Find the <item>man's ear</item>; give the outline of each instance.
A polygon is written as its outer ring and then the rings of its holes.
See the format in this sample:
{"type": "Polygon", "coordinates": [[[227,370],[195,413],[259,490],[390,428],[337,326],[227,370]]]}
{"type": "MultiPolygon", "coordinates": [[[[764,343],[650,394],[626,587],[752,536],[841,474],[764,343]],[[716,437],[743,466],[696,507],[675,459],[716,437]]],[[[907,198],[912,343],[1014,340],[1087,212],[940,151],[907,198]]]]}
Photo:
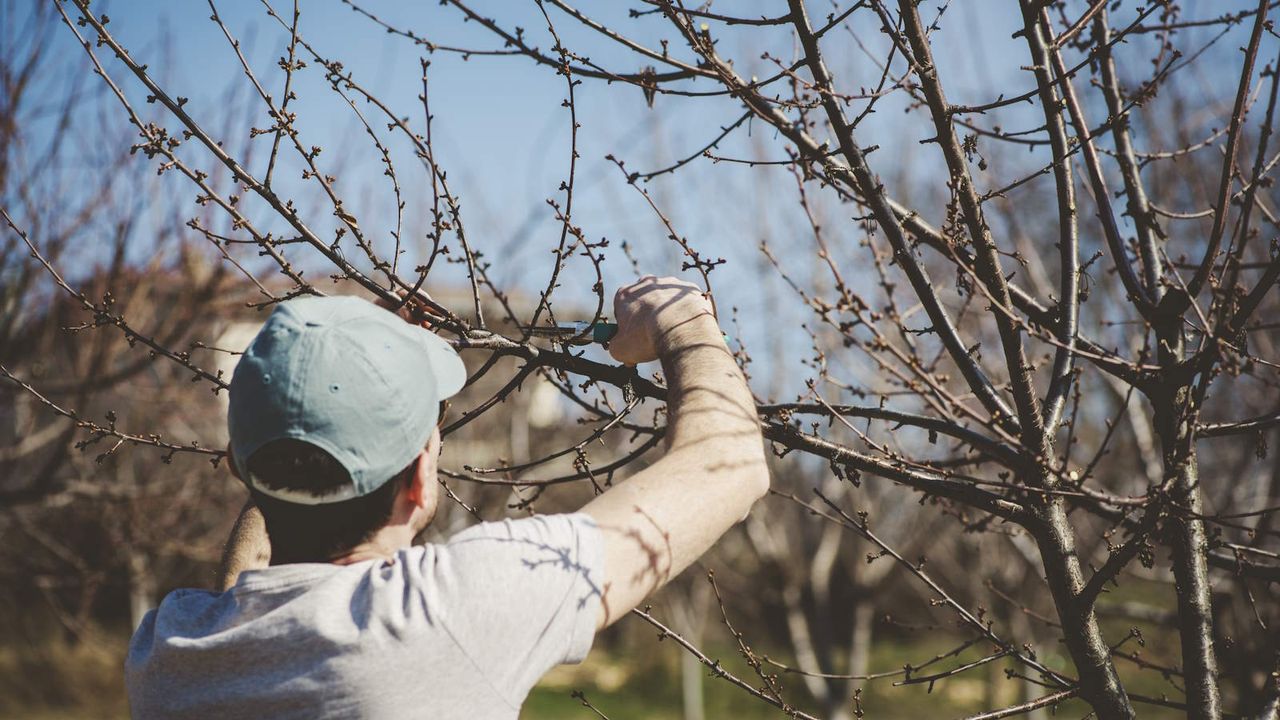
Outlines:
{"type": "Polygon", "coordinates": [[[244,480],[241,477],[233,456],[232,448],[229,442],[226,449],[226,454],[225,461],[234,477],[240,480],[244,480]]]}
{"type": "Polygon", "coordinates": [[[405,495],[406,499],[417,507],[425,507],[427,501],[426,484],[428,480],[426,470],[429,462],[425,451],[415,459],[413,468],[409,474],[405,495]]]}

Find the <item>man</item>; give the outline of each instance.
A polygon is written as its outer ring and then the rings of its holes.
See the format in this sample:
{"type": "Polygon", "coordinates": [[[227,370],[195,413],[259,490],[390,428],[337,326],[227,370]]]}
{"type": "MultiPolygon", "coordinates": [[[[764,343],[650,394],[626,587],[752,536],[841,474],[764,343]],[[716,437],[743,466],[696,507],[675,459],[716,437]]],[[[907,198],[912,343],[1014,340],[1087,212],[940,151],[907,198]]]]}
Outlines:
{"type": "Polygon", "coordinates": [[[242,358],[232,381],[229,416],[231,464],[259,511],[244,512],[228,548],[227,590],[177,590],[143,620],[131,643],[125,674],[134,717],[516,718],[527,692],[549,668],[585,658],[596,631],[610,625],[705,552],[768,489],[764,450],[753,401],[704,297],[695,286],[670,278],[646,278],[617,292],[613,306],[620,330],[609,346],[613,357],[629,365],[660,359],[669,390],[665,456],[592,500],[576,513],[479,524],[440,545],[411,546],[436,511],[439,403],[464,385],[464,366],[447,342],[363,300],[347,297],[298,299],[278,306],[242,358]]]}

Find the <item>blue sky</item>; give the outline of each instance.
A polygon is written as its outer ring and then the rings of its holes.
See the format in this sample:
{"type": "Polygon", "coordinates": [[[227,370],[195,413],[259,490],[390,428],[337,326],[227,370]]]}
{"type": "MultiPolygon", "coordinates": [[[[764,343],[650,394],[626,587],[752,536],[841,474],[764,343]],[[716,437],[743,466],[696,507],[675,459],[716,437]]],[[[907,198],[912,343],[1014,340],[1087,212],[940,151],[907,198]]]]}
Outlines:
{"type": "MultiPolygon", "coordinates": [[[[494,276],[507,288],[539,289],[546,281],[560,228],[545,200],[563,201],[570,139],[563,78],[523,57],[462,56],[439,51],[428,56],[435,149],[459,197],[472,244],[494,262],[494,276]]],[[[632,170],[656,169],[695,151],[743,112],[732,99],[659,96],[651,109],[635,87],[587,79],[576,88],[579,154],[574,220],[591,240],[607,237],[606,287],[611,288],[635,276],[619,245],[631,244],[645,272],[680,274],[680,253],[653,212],[604,155],[614,153],[632,170]]],[[[782,168],[756,169],[698,159],[679,172],[644,185],[681,234],[705,255],[730,260],[711,275],[721,307],[739,306],[748,325],[743,338],[758,347],[777,335],[774,327],[795,325],[796,304],[756,248],[763,239],[779,250],[790,271],[805,279],[815,273],[811,235],[798,207],[795,182],[782,168]]],[[[249,128],[271,124],[204,0],[131,0],[95,3],[95,12],[110,14],[110,29],[171,93],[190,98],[187,109],[230,147],[251,146],[249,168],[262,177],[270,138],[247,139],[249,128]]],[[[304,146],[323,146],[322,160],[365,230],[385,253],[393,246],[394,198],[377,154],[349,108],[327,86],[317,65],[296,75],[298,125],[304,146]]],[[[354,78],[422,131],[420,46],[387,32],[340,0],[304,0],[299,32],[324,55],[341,61],[354,78]]],[[[976,0],[948,7],[934,40],[939,69],[953,103],[993,101],[997,87],[1019,92],[1031,88],[1024,43],[1011,37],[1018,20],[1012,1],[976,0]]],[[[918,114],[906,115],[901,97],[891,97],[859,127],[859,142],[881,146],[869,159],[898,196],[918,201],[926,218],[941,220],[937,191],[920,184],[942,168],[935,148],[918,142],[933,133],[918,114]]],[[[441,44],[487,49],[501,47],[494,37],[455,9],[432,2],[371,2],[362,6],[389,23],[441,44]]],[[[218,2],[217,7],[261,82],[278,98],[284,76],[277,66],[289,36],[255,1],[218,2]]],[[[832,32],[824,42],[830,64],[846,92],[873,86],[879,77],[872,58],[883,56],[884,41],[872,14],[859,10],[846,30],[832,32]]],[[[372,122],[392,150],[406,204],[405,264],[420,259],[431,193],[407,143],[393,139],[381,122],[372,122]]],[[[764,53],[789,61],[797,52],[786,30],[730,28],[717,24],[711,29],[742,75],[769,73],[764,53]]],[[[660,17],[629,18],[640,2],[580,2],[580,10],[652,47],[669,37],[671,54],[688,60],[689,54],[660,17]]],[[[571,51],[620,72],[636,72],[651,61],[621,50],[555,8],[547,8],[558,32],[571,51]]],[[[153,215],[195,216],[192,187],[174,173],[152,182],[154,163],[137,155],[136,202],[151,207],[153,215]]],[[[814,188],[816,209],[854,275],[867,270],[851,210],[814,188]]],[[[315,227],[331,231],[335,220],[313,183],[301,180],[297,154],[284,150],[278,177],[279,191],[315,211],[315,227]]],[[[473,5],[508,28],[520,27],[543,50],[551,48],[545,21],[533,3],[493,0],[473,5]]],[[[785,143],[759,123],[752,123],[720,147],[725,157],[784,159],[785,143]]],[[[90,67],[65,27],[55,32],[59,53],[48,70],[49,82],[70,82],[90,67]]],[[[146,91],[114,61],[107,68],[143,114],[176,132],[177,122],[145,101],[146,91]]],[[[575,258],[564,275],[563,299],[592,305],[590,263],[575,258]]],[[[714,7],[743,16],[778,15],[786,10],[781,0],[742,0],[714,7]]],[[[1044,158],[1035,153],[1003,154],[996,170],[1010,176],[1044,158]]],[[[1027,105],[1006,110],[994,123],[1034,125],[1039,108],[1027,105]]],[[[86,121],[80,126],[90,142],[119,143],[104,123],[86,121]]],[[[785,351],[797,359],[808,352],[793,331],[785,351]]],[[[166,241],[140,237],[136,249],[144,257],[166,241]]],[[[439,282],[462,282],[460,267],[444,267],[439,282]]],[[[817,23],[831,6],[809,2],[817,23]]],[[[278,13],[288,18],[291,2],[271,0],[278,13]]],[[[1102,111],[1101,97],[1087,94],[1094,116],[1102,111]]],[[[265,213],[257,214],[268,230],[282,227],[265,213]]],[[[1143,48],[1128,49],[1141,73],[1143,48]]],[[[685,89],[714,90],[708,81],[697,81],[685,89]]],[[[936,2],[922,8],[926,20],[935,16],[936,2]]],[[[189,154],[208,170],[207,155],[189,154]]],[[[991,187],[1002,181],[997,173],[983,182],[991,187]]],[[[779,382],[794,391],[794,379],[779,382]]]]}
{"type": "MultiPolygon", "coordinates": [[[[544,199],[555,196],[567,170],[569,139],[563,78],[521,57],[471,57],[439,52],[431,55],[430,91],[437,148],[459,191],[481,247],[509,249],[533,238],[530,223],[550,219],[544,199]]],[[[652,169],[695,150],[741,113],[736,103],[723,99],[705,101],[660,96],[651,110],[635,88],[589,80],[577,88],[580,154],[577,216],[590,236],[607,236],[647,246],[637,233],[658,227],[644,205],[603,156],[611,152],[626,160],[630,169],[652,169]]],[[[192,98],[187,108],[198,118],[222,119],[226,87],[249,88],[205,1],[136,0],[103,5],[111,18],[110,30],[176,95],[192,98]]],[[[421,129],[419,60],[424,50],[407,39],[391,36],[338,0],[314,0],[302,4],[301,33],[325,55],[340,59],[357,80],[421,129]]],[[[305,143],[323,145],[330,160],[352,156],[364,159],[344,179],[355,195],[386,197],[381,168],[348,108],[326,88],[314,66],[298,75],[296,108],[305,143]]],[[[699,159],[682,174],[649,185],[680,228],[714,253],[724,224],[713,210],[739,208],[751,173],[724,164],[709,173],[710,163],[699,159]]],[[[388,22],[441,43],[480,48],[497,48],[497,41],[454,9],[433,3],[374,3],[365,6],[388,22]]],[[[244,42],[246,53],[267,89],[278,93],[282,75],[274,63],[282,54],[288,34],[268,17],[259,2],[221,2],[217,5],[229,28],[244,42]]],[[[553,8],[551,17],[572,50],[623,71],[637,71],[650,60],[620,54],[553,8]]],[[[584,5],[603,21],[657,47],[656,37],[669,37],[660,18],[627,19],[623,2],[584,5]]],[[[777,32],[727,33],[724,42],[739,60],[758,64],[762,50],[790,58],[789,38],[777,32]]],[[[532,3],[491,3],[477,7],[510,28],[522,25],[543,49],[550,47],[544,21],[532,3]]],[[[761,156],[781,159],[783,147],[771,133],[754,132],[726,145],[726,155],[750,156],[750,142],[761,156]]],[[[744,15],[779,13],[778,2],[751,2],[733,8],[744,15]]],[[[66,73],[82,72],[88,61],[67,42],[66,73]]],[[[135,100],[146,93],[116,65],[114,75],[135,100]]],[[[260,103],[251,119],[256,127],[269,124],[260,103]]],[[[361,216],[387,210],[374,200],[361,216]]],[[[689,86],[693,90],[715,89],[702,80],[689,86]]],[[[869,43],[879,40],[870,28],[861,33],[869,43]]],[[[968,84],[970,73],[956,73],[957,84],[968,84]]],[[[289,3],[274,1],[279,12],[288,13],[289,3]]]]}

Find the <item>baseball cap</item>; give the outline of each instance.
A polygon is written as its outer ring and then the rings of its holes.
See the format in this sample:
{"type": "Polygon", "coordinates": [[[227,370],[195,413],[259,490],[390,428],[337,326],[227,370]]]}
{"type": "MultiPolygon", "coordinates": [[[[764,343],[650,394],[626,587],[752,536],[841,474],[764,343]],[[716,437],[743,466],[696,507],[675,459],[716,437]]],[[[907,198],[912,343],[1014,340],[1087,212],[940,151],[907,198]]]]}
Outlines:
{"type": "Polygon", "coordinates": [[[466,369],[454,349],[443,339],[363,299],[351,296],[297,298],[277,305],[239,361],[230,384],[228,422],[233,460],[243,482],[261,493],[288,502],[311,505],[339,502],[371,493],[403,469],[425,448],[438,418],[439,402],[459,391],[466,381],[466,369]],[[280,438],[304,441],[324,450],[345,468],[351,479],[351,486],[325,492],[267,487],[248,471],[248,459],[261,447],[280,438]]]}

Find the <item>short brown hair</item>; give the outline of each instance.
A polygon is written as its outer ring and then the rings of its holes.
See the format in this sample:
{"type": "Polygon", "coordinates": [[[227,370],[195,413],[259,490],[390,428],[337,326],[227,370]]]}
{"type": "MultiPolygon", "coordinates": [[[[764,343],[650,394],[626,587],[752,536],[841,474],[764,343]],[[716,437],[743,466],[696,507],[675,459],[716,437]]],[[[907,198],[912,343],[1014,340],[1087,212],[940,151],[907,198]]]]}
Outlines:
{"type": "MultiPolygon", "coordinates": [[[[316,505],[306,505],[284,501],[251,489],[253,500],[263,514],[271,546],[272,565],[306,562],[328,562],[368,540],[389,521],[392,513],[397,489],[410,484],[417,458],[372,493],[345,501],[316,505]]],[[[247,461],[247,470],[254,475],[256,483],[275,489],[305,489],[322,492],[350,485],[351,479],[345,468],[326,451],[310,443],[293,439],[280,439],[268,443],[253,453],[247,461]]]]}

